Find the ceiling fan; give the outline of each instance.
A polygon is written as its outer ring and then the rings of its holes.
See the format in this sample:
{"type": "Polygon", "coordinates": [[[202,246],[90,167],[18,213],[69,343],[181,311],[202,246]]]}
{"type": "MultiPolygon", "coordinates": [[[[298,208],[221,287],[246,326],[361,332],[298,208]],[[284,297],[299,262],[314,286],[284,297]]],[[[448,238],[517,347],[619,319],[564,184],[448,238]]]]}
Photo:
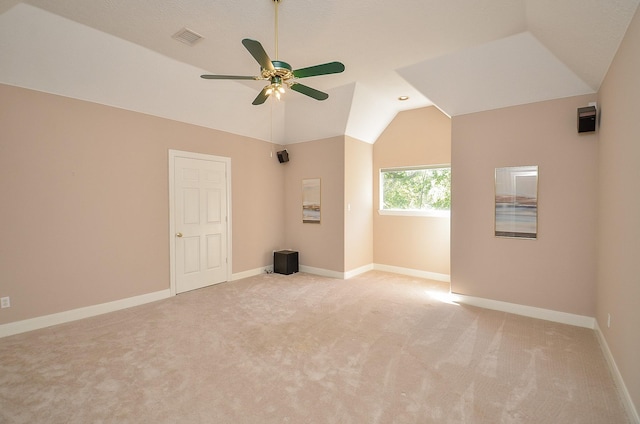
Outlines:
{"type": "Polygon", "coordinates": [[[328,94],[297,82],[297,79],[329,74],[340,73],[345,70],[345,66],[339,62],[331,62],[319,65],[293,70],[288,63],[278,60],[278,3],[282,0],[272,0],[275,4],[275,52],[276,60],[272,61],[262,46],[258,41],[246,38],[241,42],[260,66],[260,76],[212,75],[201,75],[201,78],[208,79],[251,80],[265,80],[269,82],[252,102],[253,106],[263,104],[270,95],[274,94],[278,100],[285,91],[285,87],[321,101],[329,98],[328,94]]]}

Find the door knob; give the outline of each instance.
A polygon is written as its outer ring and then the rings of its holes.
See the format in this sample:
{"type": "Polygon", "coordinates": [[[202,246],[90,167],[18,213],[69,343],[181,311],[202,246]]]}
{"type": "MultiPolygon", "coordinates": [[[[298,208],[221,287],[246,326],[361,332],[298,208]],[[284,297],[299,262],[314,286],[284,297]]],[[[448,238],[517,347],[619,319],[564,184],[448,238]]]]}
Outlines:
{"type": "Polygon", "coordinates": [[[177,235],[176,236],[180,238],[183,237],[183,234],[179,232],[175,234],[177,235]]]}

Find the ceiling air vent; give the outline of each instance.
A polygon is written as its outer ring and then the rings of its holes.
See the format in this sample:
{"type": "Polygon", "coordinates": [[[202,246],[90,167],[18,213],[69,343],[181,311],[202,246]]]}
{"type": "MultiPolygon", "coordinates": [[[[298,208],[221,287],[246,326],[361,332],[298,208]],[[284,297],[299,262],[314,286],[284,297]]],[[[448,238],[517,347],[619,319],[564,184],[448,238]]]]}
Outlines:
{"type": "Polygon", "coordinates": [[[187,28],[183,28],[173,35],[172,37],[177,40],[190,46],[194,45],[204,37],[187,28]]]}

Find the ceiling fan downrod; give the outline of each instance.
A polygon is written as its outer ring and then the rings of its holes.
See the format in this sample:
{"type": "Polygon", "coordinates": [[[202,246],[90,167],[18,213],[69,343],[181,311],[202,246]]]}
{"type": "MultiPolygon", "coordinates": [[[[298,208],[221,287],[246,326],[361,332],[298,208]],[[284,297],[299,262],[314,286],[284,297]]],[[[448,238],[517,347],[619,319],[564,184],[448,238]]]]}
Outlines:
{"type": "Polygon", "coordinates": [[[281,0],[272,0],[275,4],[275,60],[278,60],[278,9],[278,5],[281,0]]]}

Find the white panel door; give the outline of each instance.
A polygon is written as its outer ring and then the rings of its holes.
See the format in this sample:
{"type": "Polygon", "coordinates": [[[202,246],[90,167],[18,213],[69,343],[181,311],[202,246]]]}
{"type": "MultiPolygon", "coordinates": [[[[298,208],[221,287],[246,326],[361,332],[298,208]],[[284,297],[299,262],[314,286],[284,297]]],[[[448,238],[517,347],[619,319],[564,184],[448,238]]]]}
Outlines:
{"type": "Polygon", "coordinates": [[[174,157],[174,171],[173,216],[175,235],[175,282],[176,294],[226,281],[228,264],[227,239],[228,235],[227,200],[227,169],[225,161],[206,160],[182,157],[174,157]]]}

